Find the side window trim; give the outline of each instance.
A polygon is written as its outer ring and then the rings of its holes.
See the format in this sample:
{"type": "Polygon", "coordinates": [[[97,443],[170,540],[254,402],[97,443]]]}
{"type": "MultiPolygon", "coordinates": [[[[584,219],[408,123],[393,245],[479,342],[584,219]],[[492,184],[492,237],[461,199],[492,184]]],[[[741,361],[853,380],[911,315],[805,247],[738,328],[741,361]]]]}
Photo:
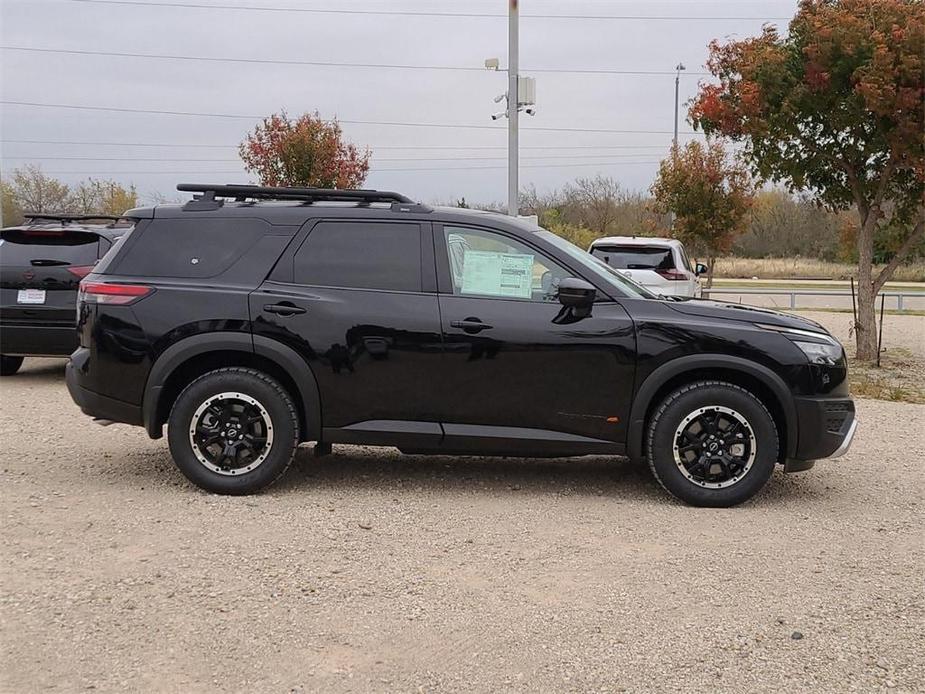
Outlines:
{"type": "Polygon", "coordinates": [[[435,294],[438,290],[438,276],[436,264],[436,243],[434,237],[434,225],[430,222],[420,222],[422,236],[421,251],[422,292],[426,294],[435,294]]]}

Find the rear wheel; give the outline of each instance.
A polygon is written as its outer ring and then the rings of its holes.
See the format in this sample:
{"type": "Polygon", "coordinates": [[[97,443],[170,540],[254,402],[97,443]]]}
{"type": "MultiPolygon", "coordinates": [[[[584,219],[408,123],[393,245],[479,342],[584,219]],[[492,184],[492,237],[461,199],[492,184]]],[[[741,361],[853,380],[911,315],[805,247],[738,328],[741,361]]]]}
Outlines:
{"type": "Polygon", "coordinates": [[[0,375],[5,376],[13,375],[18,371],[22,364],[24,359],[22,356],[10,356],[2,355],[0,358],[0,375]]]}
{"type": "Polygon", "coordinates": [[[183,474],[195,484],[208,491],[223,494],[249,494],[268,486],[284,473],[293,458],[299,439],[298,419],[294,403],[279,383],[265,374],[254,369],[231,367],[210,372],[193,381],[179,396],[173,406],[168,423],[168,441],[174,461],[183,474]]]}
{"type": "Polygon", "coordinates": [[[749,499],[764,486],[774,469],[778,455],[778,433],[773,419],[761,400],[739,386],[725,382],[702,381],[681,387],[669,394],[653,414],[648,430],[647,449],[648,462],[655,477],[666,490],[689,504],[700,506],[723,507],[735,505],[749,499]]]}

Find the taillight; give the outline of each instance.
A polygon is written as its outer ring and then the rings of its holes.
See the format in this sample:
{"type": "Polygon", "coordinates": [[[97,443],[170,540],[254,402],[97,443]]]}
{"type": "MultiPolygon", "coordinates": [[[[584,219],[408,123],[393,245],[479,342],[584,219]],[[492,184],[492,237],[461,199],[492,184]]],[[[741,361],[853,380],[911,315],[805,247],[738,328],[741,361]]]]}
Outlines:
{"type": "Polygon", "coordinates": [[[92,272],[95,266],[71,266],[67,268],[68,272],[69,272],[78,278],[82,279],[92,272]]]}
{"type": "Polygon", "coordinates": [[[115,305],[129,305],[154,292],[154,288],[146,285],[114,284],[101,282],[89,282],[85,280],[80,283],[78,300],[88,303],[115,305]]]}
{"type": "Polygon", "coordinates": [[[657,269],[656,273],[665,279],[672,281],[685,281],[689,279],[685,273],[676,269],[657,269]]]}

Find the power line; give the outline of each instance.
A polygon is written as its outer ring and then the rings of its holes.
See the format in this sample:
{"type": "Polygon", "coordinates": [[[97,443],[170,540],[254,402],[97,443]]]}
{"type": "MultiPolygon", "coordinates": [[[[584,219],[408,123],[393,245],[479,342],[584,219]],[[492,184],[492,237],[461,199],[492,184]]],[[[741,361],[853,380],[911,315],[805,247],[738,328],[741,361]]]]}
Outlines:
{"type": "MultiPolygon", "coordinates": [[[[143,0],[71,0],[69,1],[105,5],[197,9],[272,12],[288,12],[342,15],[369,15],[393,17],[409,17],[484,18],[502,18],[508,15],[491,13],[443,12],[424,11],[384,10],[360,10],[292,7],[279,7],[207,4],[188,2],[174,2],[143,0]]],[[[792,17],[706,16],[700,15],[683,16],[647,15],[534,14],[533,14],[522,14],[522,19],[604,20],[683,21],[789,21],[792,17]]]]}
{"type": "MultiPolygon", "coordinates": [[[[45,171],[50,175],[87,175],[91,176],[140,175],[171,175],[176,176],[191,175],[241,175],[243,171],[161,171],[138,170],[134,171],[45,171]]],[[[507,169],[506,164],[498,165],[482,165],[457,167],[391,168],[374,168],[370,170],[370,174],[389,172],[436,171],[450,172],[455,171],[500,169],[507,169]]],[[[605,161],[603,162],[592,162],[553,164],[525,164],[523,168],[555,168],[629,165],[653,165],[661,163],[657,161],[605,161]]]]}
{"type": "MultiPolygon", "coordinates": [[[[240,58],[225,56],[199,56],[168,54],[147,54],[143,53],[26,47],[20,46],[0,46],[0,50],[57,54],[183,61],[194,62],[227,62],[249,64],[378,69],[485,72],[485,67],[441,65],[425,65],[382,63],[357,63],[279,59],[240,58]]],[[[578,74],[636,76],[675,76],[674,71],[640,70],[541,68],[531,69],[524,68],[528,72],[558,74],[578,74]]],[[[691,75],[710,76],[708,72],[690,72],[691,75]]]]}
{"type": "MultiPolygon", "coordinates": [[[[265,116],[236,114],[179,111],[113,107],[106,107],[7,100],[0,100],[0,104],[33,107],[125,113],[217,118],[249,120],[262,120],[265,116]]],[[[484,124],[460,124],[359,120],[337,119],[340,124],[389,126],[402,127],[419,127],[449,129],[483,129],[501,132],[501,127],[484,124]]],[[[671,134],[673,131],[661,130],[634,130],[595,128],[557,127],[540,127],[530,126],[522,130],[553,132],[573,132],[631,134],[671,134]]],[[[700,134],[693,131],[689,131],[681,134],[692,135],[700,134]]]]}
{"type": "MultiPolygon", "coordinates": [[[[614,162],[595,162],[579,163],[557,164],[528,164],[522,165],[522,168],[556,168],[602,166],[631,165],[655,165],[661,163],[658,161],[616,161],[614,162]]],[[[416,171],[457,171],[476,170],[507,169],[507,164],[499,165],[474,166],[443,168],[444,167],[426,168],[395,168],[371,169],[370,173],[389,172],[416,171]]]]}
{"type": "MultiPolygon", "coordinates": [[[[0,159],[5,160],[50,161],[114,161],[137,162],[150,162],[241,163],[236,159],[206,159],[184,158],[148,158],[126,157],[83,157],[61,156],[33,156],[5,156],[0,159]]],[[[465,157],[452,156],[436,157],[391,157],[381,158],[373,155],[373,160],[377,162],[453,161],[490,161],[507,159],[505,156],[487,156],[465,157]]],[[[537,155],[525,158],[529,160],[546,159],[601,159],[648,156],[652,153],[634,152],[627,153],[547,155],[537,155]]]]}
{"type": "MultiPolygon", "coordinates": [[[[93,146],[159,147],[176,148],[206,148],[237,149],[238,145],[229,145],[194,143],[151,143],[107,141],[42,140],[26,139],[0,139],[0,143],[7,144],[35,144],[93,146]]],[[[367,145],[374,150],[505,150],[507,145],[367,145]]],[[[537,150],[608,149],[665,149],[666,145],[538,145],[536,146],[521,146],[521,149],[537,150]]]]}
{"type": "Polygon", "coordinates": [[[129,142],[97,141],[42,140],[26,139],[0,139],[0,143],[9,144],[39,144],[62,145],[103,146],[157,147],[186,148],[237,148],[236,145],[202,144],[200,143],[151,143],[129,142]]]}

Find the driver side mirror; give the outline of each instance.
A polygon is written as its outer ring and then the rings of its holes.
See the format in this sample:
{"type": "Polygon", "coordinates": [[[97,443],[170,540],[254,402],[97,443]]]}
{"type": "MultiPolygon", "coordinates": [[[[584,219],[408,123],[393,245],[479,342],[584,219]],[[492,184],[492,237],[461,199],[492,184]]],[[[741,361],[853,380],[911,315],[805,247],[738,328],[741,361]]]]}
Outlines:
{"type": "Polygon", "coordinates": [[[584,280],[577,278],[565,278],[559,282],[558,289],[558,300],[564,306],[574,308],[587,308],[592,305],[596,297],[596,290],[594,286],[584,280]]]}
{"type": "Polygon", "coordinates": [[[695,274],[698,276],[708,273],[708,268],[705,264],[701,263],[697,263],[695,266],[695,274]]]}

